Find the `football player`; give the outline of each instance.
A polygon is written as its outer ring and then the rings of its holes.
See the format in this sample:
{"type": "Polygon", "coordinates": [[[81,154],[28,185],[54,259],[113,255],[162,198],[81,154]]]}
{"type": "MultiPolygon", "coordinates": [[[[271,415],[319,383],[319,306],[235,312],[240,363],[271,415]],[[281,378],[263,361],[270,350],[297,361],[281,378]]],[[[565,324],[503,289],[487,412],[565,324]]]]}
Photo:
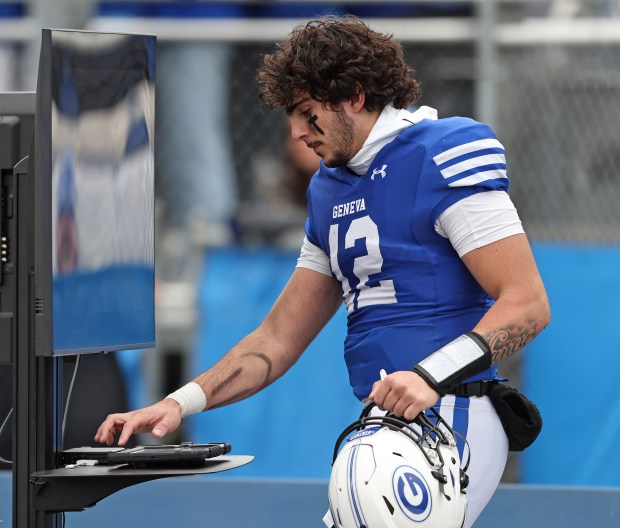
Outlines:
{"type": "MultiPolygon", "coordinates": [[[[355,17],[315,19],[294,29],[289,38],[263,57],[257,76],[262,100],[269,108],[283,107],[290,117],[292,135],[323,159],[309,186],[306,235],[296,269],[264,321],[211,368],[163,400],[147,408],[108,416],[96,433],[96,441],[110,445],[118,432],[120,446],[134,433],[150,432],[158,438],[175,429],[185,415],[230,404],[256,393],[287,372],[344,301],[348,314],[348,331],[344,352],[353,391],[360,400],[371,399],[380,410],[410,420],[434,405],[460,438],[459,450],[469,448],[467,527],[471,526],[489,500],[501,478],[508,452],[508,439],[487,393],[488,382],[497,379],[497,364],[533,340],[551,319],[547,296],[517,212],[507,193],[508,181],[505,148],[488,126],[467,118],[438,119],[436,111],[427,107],[407,110],[420,96],[420,88],[404,58],[401,44],[390,36],[378,33],[355,17]],[[381,368],[388,374],[379,380],[381,368]]],[[[328,513],[324,521],[330,527],[334,521],[328,513]]]]}

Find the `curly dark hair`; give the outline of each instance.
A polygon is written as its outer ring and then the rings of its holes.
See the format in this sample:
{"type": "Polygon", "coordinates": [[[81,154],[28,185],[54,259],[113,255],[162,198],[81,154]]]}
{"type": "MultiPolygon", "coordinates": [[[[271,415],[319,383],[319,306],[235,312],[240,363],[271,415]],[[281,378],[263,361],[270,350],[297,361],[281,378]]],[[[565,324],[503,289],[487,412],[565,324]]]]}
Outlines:
{"type": "Polygon", "coordinates": [[[420,97],[419,83],[414,78],[415,71],[405,63],[402,45],[390,35],[381,34],[371,29],[358,18],[352,16],[340,17],[328,16],[312,20],[295,28],[287,40],[277,45],[273,53],[262,55],[257,75],[259,86],[259,97],[270,108],[283,107],[287,109],[300,94],[308,94],[311,98],[335,108],[358,92],[358,85],[362,85],[366,98],[364,107],[370,111],[380,110],[390,103],[397,108],[406,108],[420,97]]]}

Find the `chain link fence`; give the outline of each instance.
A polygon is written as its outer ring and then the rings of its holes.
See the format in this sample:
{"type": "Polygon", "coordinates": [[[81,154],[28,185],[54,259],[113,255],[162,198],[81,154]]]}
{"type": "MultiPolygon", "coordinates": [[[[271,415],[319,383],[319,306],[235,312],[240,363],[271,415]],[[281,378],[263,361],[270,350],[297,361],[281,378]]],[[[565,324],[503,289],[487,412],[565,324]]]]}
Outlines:
{"type": "Polygon", "coordinates": [[[567,45],[533,45],[502,49],[500,54],[501,76],[499,87],[499,117],[498,132],[507,146],[511,181],[511,194],[531,238],[535,240],[610,243],[620,243],[620,128],[617,123],[620,112],[620,45],[616,44],[583,46],[567,45]]]}
{"type": "MultiPolygon", "coordinates": [[[[499,23],[499,15],[487,38],[495,39],[496,53],[492,58],[495,75],[491,99],[493,127],[507,148],[512,196],[532,241],[607,243],[620,243],[620,177],[617,169],[620,156],[620,128],[615,124],[620,110],[620,22],[610,11],[613,2],[585,2],[592,24],[588,32],[593,38],[574,38],[569,21],[561,39],[528,39],[529,32],[517,22],[499,23]],[[500,35],[507,24],[522,35],[517,42],[503,42],[500,35]]],[[[281,243],[281,234],[304,221],[303,192],[287,180],[287,121],[283,111],[272,111],[262,106],[258,99],[255,75],[260,55],[271,50],[276,36],[269,40],[266,33],[254,41],[229,38],[225,42],[230,48],[230,67],[226,77],[229,98],[222,103],[228,127],[222,131],[231,147],[233,168],[232,175],[236,197],[235,214],[242,240],[281,243]],[[253,237],[244,237],[253,228],[253,237]]],[[[420,30],[434,23],[423,24],[412,19],[415,29],[403,40],[407,61],[416,68],[423,90],[421,103],[437,108],[441,117],[457,115],[486,119],[485,115],[476,115],[482,86],[488,81],[480,74],[489,57],[481,53],[482,32],[475,17],[460,17],[458,21],[462,32],[456,42],[445,24],[436,39],[420,30]],[[472,29],[467,30],[466,21],[471,19],[472,29]]],[[[0,85],[6,89],[20,88],[9,84],[13,70],[24,64],[22,48],[4,39],[1,44],[0,62],[4,65],[0,85]]],[[[169,47],[190,38],[181,33],[160,38],[169,47]]],[[[538,28],[557,27],[558,19],[537,18],[538,28]]],[[[393,24],[398,37],[405,19],[380,22],[381,29],[393,24]]],[[[158,105],[168,107],[171,103],[163,92],[158,95],[158,105]]],[[[174,151],[167,151],[163,142],[159,146],[166,158],[174,158],[174,151]]],[[[161,138],[171,130],[166,122],[165,129],[159,128],[161,138]]],[[[176,176],[165,175],[173,181],[166,189],[174,189],[176,176]]],[[[209,90],[208,86],[193,86],[194,90],[209,90]]],[[[110,17],[107,24],[116,25],[117,21],[110,17]]],[[[584,26],[577,26],[577,37],[584,26]]]]}
{"type": "MultiPolygon", "coordinates": [[[[497,114],[496,132],[507,149],[511,181],[511,193],[531,240],[538,241],[620,243],[620,127],[617,122],[620,111],[620,44],[591,45],[523,45],[500,48],[498,53],[497,114]]],[[[258,160],[270,159],[277,166],[285,163],[286,118],[282,111],[272,111],[261,106],[254,77],[260,54],[271,49],[266,45],[234,45],[230,84],[231,104],[229,109],[230,127],[241,208],[264,198],[258,160]]],[[[437,108],[441,117],[456,115],[475,117],[475,97],[477,68],[475,44],[448,45],[423,43],[405,45],[406,58],[415,68],[423,89],[423,96],[419,103],[437,108]]],[[[272,187],[279,185],[277,178],[272,183],[272,187]]]]}

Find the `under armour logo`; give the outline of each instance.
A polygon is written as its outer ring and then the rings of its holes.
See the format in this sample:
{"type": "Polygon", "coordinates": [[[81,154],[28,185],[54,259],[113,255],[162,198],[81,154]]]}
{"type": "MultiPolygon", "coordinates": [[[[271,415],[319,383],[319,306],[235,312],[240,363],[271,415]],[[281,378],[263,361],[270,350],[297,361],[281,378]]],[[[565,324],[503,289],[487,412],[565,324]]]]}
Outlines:
{"type": "Polygon", "coordinates": [[[371,176],[371,180],[374,180],[376,175],[381,175],[382,179],[386,177],[387,175],[385,170],[388,166],[385,164],[379,169],[373,169],[373,172],[371,176]]]}

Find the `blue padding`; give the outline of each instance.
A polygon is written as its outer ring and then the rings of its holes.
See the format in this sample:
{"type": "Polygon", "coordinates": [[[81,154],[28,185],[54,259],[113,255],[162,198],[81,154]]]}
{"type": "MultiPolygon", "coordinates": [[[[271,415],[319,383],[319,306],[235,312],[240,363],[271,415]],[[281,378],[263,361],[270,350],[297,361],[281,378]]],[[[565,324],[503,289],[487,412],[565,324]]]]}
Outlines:
{"type": "MultiPolygon", "coordinates": [[[[108,528],[112,525],[125,526],[204,528],[237,528],[241,527],[262,528],[315,528],[322,526],[321,519],[327,508],[327,481],[263,480],[239,479],[235,468],[234,478],[224,479],[212,476],[166,478],[129,487],[116,493],[84,511],[66,514],[66,526],[73,528],[108,528]]],[[[620,524],[620,489],[563,488],[513,485],[501,485],[475,524],[475,528],[557,528],[617,528],[620,524]]],[[[0,521],[4,521],[3,526],[11,526],[11,473],[0,471],[0,521]]]]}
{"type": "Polygon", "coordinates": [[[252,17],[263,18],[312,18],[323,15],[342,15],[346,13],[346,7],[337,3],[321,2],[311,2],[295,1],[293,2],[276,2],[252,5],[248,6],[248,12],[252,17]]]}
{"type": "MultiPolygon", "coordinates": [[[[253,463],[234,471],[236,476],[328,478],[331,470],[333,444],[344,427],[358,417],[361,407],[352,394],[343,357],[343,343],[346,331],[346,312],[343,307],[324,329],[293,368],[278,381],[257,395],[228,407],[192,416],[187,421],[191,438],[194,442],[227,441],[233,444],[233,453],[255,455],[253,463]]],[[[205,370],[242,338],[257,327],[265,316],[294,269],[298,254],[266,249],[250,250],[229,249],[210,252],[207,256],[200,295],[201,330],[197,338],[195,373],[205,370]]]]}
{"type": "MultiPolygon", "coordinates": [[[[107,499],[95,508],[82,513],[68,514],[67,525],[73,528],[109,528],[110,518],[133,519],[133,526],[181,526],[185,528],[237,528],[241,527],[262,528],[284,527],[289,528],[316,528],[323,525],[320,520],[328,508],[327,493],[327,482],[317,482],[216,479],[205,477],[177,478],[135,486],[107,499]]],[[[557,528],[581,528],[592,526],[599,528],[617,528],[620,524],[620,490],[602,490],[573,488],[551,488],[512,486],[500,486],[487,508],[476,521],[475,528],[557,528]]]]}
{"type": "Polygon", "coordinates": [[[131,2],[115,1],[105,1],[99,3],[97,7],[97,15],[102,16],[146,17],[183,18],[230,18],[241,17],[245,15],[246,9],[243,3],[217,2],[198,2],[178,1],[174,2],[144,1],[131,2]]]}
{"type": "Polygon", "coordinates": [[[467,3],[459,2],[435,2],[431,3],[419,2],[396,2],[385,1],[381,2],[358,2],[347,5],[348,12],[361,18],[374,18],[430,16],[460,16],[471,15],[473,10],[467,3]]]}
{"type": "MultiPolygon", "coordinates": [[[[242,480],[234,478],[224,479],[216,477],[195,476],[168,478],[132,486],[114,494],[82,512],[70,512],[66,514],[66,526],[72,528],[108,528],[112,525],[120,527],[238,528],[242,527],[261,528],[315,528],[321,525],[321,519],[328,507],[326,482],[277,480],[273,481],[242,480]]],[[[10,472],[0,472],[0,519],[7,528],[11,526],[11,487],[10,472]]],[[[239,470],[230,470],[235,477],[239,470]]]]}
{"type": "Polygon", "coordinates": [[[236,2],[216,2],[172,1],[168,2],[148,1],[129,2],[115,1],[99,2],[97,9],[98,16],[122,16],[178,18],[310,18],[325,14],[343,14],[347,12],[337,3],[311,2],[284,2],[260,4],[236,2]]]}
{"type": "Polygon", "coordinates": [[[245,12],[244,4],[239,4],[223,2],[192,2],[190,3],[176,2],[170,3],[162,3],[156,10],[156,16],[168,18],[193,17],[204,18],[229,18],[242,17],[245,12]]]}
{"type": "Polygon", "coordinates": [[[183,18],[187,17],[200,18],[229,18],[234,17],[257,18],[312,18],[325,14],[338,15],[349,13],[362,17],[375,17],[379,18],[441,15],[446,16],[471,15],[471,8],[461,2],[443,2],[429,5],[401,2],[374,1],[345,4],[336,2],[299,1],[261,2],[263,3],[214,1],[199,1],[186,0],[182,1],[103,1],[97,5],[98,16],[121,16],[183,18]]]}
{"type": "Polygon", "coordinates": [[[21,17],[25,15],[25,6],[23,2],[0,2],[0,18],[12,18],[21,17]]]}
{"type": "Polygon", "coordinates": [[[617,387],[620,370],[620,329],[618,304],[620,297],[620,248],[540,245],[535,246],[535,256],[550,299],[552,314],[552,323],[525,351],[523,375],[525,391],[540,408],[544,423],[542,432],[535,444],[524,452],[522,463],[523,480],[529,483],[620,486],[620,460],[616,441],[620,434],[620,392],[617,387]]]}
{"type": "Polygon", "coordinates": [[[96,12],[97,16],[107,16],[112,17],[116,16],[123,17],[149,17],[154,16],[154,6],[149,2],[128,2],[119,1],[115,2],[101,2],[97,5],[96,12]]]}
{"type": "Polygon", "coordinates": [[[588,527],[607,528],[617,528],[620,524],[620,489],[605,489],[570,487],[556,487],[509,485],[500,485],[490,502],[475,524],[475,528],[550,528],[584,528],[588,527]]]}

